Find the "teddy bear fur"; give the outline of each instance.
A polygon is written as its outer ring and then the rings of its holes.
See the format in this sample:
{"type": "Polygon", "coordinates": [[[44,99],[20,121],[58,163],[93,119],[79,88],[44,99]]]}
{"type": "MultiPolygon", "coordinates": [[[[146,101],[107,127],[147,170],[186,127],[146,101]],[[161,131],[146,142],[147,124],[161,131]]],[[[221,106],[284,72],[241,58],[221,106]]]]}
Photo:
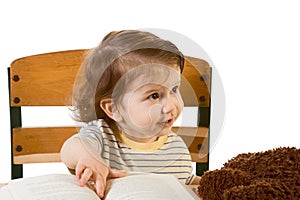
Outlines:
{"type": "Polygon", "coordinates": [[[205,172],[200,181],[200,185],[198,191],[203,200],[258,200],[256,199],[265,200],[289,200],[300,199],[300,149],[293,147],[282,147],[262,152],[240,154],[225,163],[221,169],[214,170],[205,172]]]}

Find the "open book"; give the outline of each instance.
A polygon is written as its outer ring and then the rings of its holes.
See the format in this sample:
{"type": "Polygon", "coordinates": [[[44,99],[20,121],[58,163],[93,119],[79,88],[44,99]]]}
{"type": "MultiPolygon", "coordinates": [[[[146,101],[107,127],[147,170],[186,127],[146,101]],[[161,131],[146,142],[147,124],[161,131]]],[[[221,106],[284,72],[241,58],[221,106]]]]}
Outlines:
{"type": "MultiPolygon", "coordinates": [[[[5,186],[0,189],[0,199],[11,200],[81,200],[85,199],[92,200],[98,200],[100,199],[93,190],[87,187],[82,187],[78,186],[76,177],[68,174],[52,174],[46,175],[17,179],[10,182],[5,186]]],[[[105,200],[136,200],[134,199],[143,200],[162,200],[179,199],[192,200],[199,199],[195,193],[189,188],[183,185],[174,177],[170,175],[160,175],[145,173],[140,173],[136,174],[129,174],[128,176],[121,178],[109,180],[107,183],[107,187],[105,200]]]]}

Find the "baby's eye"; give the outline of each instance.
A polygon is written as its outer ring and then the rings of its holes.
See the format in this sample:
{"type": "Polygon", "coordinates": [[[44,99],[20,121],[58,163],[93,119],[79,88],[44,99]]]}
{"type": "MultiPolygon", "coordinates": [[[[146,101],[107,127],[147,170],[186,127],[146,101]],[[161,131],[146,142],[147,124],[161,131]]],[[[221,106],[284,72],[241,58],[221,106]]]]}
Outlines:
{"type": "Polygon", "coordinates": [[[172,88],[171,93],[177,93],[179,88],[179,86],[176,86],[172,88]]]}
{"type": "Polygon", "coordinates": [[[147,98],[151,99],[155,100],[155,99],[159,98],[159,94],[158,93],[154,93],[152,94],[147,98]]]}

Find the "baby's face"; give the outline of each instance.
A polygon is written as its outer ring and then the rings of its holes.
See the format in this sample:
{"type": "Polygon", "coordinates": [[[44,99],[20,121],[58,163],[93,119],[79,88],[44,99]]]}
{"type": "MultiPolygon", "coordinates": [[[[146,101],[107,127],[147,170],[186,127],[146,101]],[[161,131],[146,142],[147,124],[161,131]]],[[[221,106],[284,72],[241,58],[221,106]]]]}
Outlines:
{"type": "Polygon", "coordinates": [[[170,131],[173,124],[180,114],[182,113],[183,103],[179,90],[181,75],[179,69],[172,68],[168,66],[158,64],[151,66],[143,66],[134,68],[128,75],[128,77],[125,77],[127,85],[123,87],[126,91],[122,99],[118,105],[118,110],[123,119],[118,123],[122,130],[126,134],[137,141],[143,141],[143,139],[151,138],[168,134],[170,131]]]}

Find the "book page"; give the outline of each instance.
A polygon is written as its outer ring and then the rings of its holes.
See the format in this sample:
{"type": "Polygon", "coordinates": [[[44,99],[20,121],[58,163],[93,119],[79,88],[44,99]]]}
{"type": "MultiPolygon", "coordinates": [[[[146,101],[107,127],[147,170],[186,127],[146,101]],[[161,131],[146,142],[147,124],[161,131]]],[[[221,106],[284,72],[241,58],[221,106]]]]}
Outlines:
{"type": "Polygon", "coordinates": [[[14,200],[9,190],[8,191],[8,187],[5,185],[6,186],[2,186],[0,189],[0,199],[3,200],[1,199],[6,200],[14,200]]]}
{"type": "Polygon", "coordinates": [[[105,200],[115,200],[119,199],[126,200],[159,200],[182,199],[189,200],[200,199],[194,194],[193,194],[192,190],[188,191],[186,187],[179,182],[176,178],[170,175],[146,174],[141,173],[139,174],[134,174],[121,178],[115,179],[108,181],[107,186],[107,190],[105,200]]]}
{"type": "Polygon", "coordinates": [[[50,175],[46,175],[34,177],[25,178],[17,180],[14,180],[6,186],[13,197],[14,200],[60,200],[64,199],[77,200],[89,199],[90,200],[99,200],[99,199],[95,192],[87,187],[80,187],[77,183],[76,177],[72,175],[66,174],[52,174],[50,175]]]}

